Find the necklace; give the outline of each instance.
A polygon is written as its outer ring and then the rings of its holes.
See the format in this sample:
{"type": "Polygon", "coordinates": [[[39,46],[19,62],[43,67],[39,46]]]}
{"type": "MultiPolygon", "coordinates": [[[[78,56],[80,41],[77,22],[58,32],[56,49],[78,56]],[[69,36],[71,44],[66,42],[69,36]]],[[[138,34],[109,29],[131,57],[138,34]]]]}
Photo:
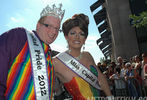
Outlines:
{"type": "MultiPolygon", "coordinates": [[[[78,57],[74,57],[75,59],[80,60],[82,57],[82,53],[80,51],[80,55],[78,57]]],[[[67,50],[67,51],[70,55],[70,51],[72,50],[67,50]]]]}

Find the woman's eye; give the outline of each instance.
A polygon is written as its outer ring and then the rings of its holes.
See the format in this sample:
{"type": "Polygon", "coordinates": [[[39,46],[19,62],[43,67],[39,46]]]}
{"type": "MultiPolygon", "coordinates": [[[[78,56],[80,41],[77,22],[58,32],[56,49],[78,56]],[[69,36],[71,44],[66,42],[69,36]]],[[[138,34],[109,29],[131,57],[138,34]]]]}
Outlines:
{"type": "Polygon", "coordinates": [[[75,33],[74,32],[70,32],[71,35],[75,35],[75,33]]]}
{"type": "Polygon", "coordinates": [[[85,36],[85,33],[80,33],[81,36],[85,36]]]}

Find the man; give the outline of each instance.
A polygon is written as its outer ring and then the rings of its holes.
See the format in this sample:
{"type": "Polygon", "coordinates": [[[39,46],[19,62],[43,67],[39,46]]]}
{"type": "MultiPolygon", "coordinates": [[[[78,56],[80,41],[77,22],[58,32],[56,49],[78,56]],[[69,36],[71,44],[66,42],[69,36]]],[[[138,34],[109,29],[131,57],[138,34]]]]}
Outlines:
{"type": "Polygon", "coordinates": [[[117,57],[117,67],[118,65],[121,69],[123,66],[123,60],[121,56],[117,57]]]}
{"type": "Polygon", "coordinates": [[[0,36],[0,99],[3,100],[7,99],[20,100],[24,100],[22,99],[29,100],[48,100],[52,98],[53,85],[54,73],[54,68],[52,64],[52,62],[49,44],[51,44],[56,38],[58,34],[60,26],[61,21],[63,17],[65,11],[61,9],[61,3],[58,9],[55,5],[52,5],[52,7],[46,6],[48,7],[44,8],[40,15],[41,15],[36,27],[36,31],[29,31],[24,28],[18,28],[12,29],[4,33],[0,36]]]}

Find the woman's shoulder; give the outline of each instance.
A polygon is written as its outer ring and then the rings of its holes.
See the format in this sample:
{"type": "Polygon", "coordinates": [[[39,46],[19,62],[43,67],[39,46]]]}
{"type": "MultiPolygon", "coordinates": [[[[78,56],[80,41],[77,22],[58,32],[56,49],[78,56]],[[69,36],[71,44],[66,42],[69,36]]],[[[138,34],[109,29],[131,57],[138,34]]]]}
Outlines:
{"type": "Polygon", "coordinates": [[[57,57],[57,55],[52,58],[53,60],[54,65],[57,65],[60,61],[57,57]]]}
{"type": "Polygon", "coordinates": [[[89,53],[91,52],[85,51],[83,52],[82,53],[82,60],[88,67],[92,65],[95,66],[96,66],[95,62],[91,54],[89,53]]]}
{"type": "Polygon", "coordinates": [[[94,60],[91,54],[89,53],[91,52],[85,51],[83,52],[82,53],[82,58],[87,59],[89,61],[94,61],[94,60]]]}
{"type": "Polygon", "coordinates": [[[60,61],[58,57],[61,53],[58,54],[51,59],[53,59],[53,63],[55,67],[56,72],[57,70],[61,70],[61,68],[62,68],[64,64],[60,61]]]}
{"type": "Polygon", "coordinates": [[[91,52],[85,51],[81,53],[83,54],[82,55],[86,57],[92,57],[90,53],[91,52]]]}
{"type": "MultiPolygon", "coordinates": [[[[53,61],[59,61],[59,56],[63,53],[65,52],[58,52],[57,54],[53,56],[53,61]]],[[[53,54],[52,53],[52,55],[53,55],[53,54]]]]}

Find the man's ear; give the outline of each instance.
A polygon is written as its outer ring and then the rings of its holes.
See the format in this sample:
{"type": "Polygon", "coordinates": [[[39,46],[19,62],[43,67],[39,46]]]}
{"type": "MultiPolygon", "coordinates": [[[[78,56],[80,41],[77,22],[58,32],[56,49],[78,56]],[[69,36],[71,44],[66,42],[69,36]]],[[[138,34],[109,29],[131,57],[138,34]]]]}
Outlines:
{"type": "Polygon", "coordinates": [[[39,28],[41,24],[38,22],[37,25],[36,29],[37,28],[38,29],[39,28]]]}

